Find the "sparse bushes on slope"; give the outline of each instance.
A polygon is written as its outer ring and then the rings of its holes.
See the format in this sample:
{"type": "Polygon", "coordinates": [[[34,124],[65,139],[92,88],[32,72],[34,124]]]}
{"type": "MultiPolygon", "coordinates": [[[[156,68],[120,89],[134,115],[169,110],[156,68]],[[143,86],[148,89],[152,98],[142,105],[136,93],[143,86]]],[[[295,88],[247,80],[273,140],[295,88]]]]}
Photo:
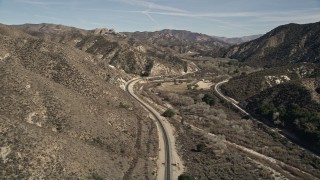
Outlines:
{"type": "Polygon", "coordinates": [[[320,104],[312,101],[310,92],[306,89],[298,84],[294,84],[288,83],[279,85],[262,92],[259,94],[249,99],[248,109],[252,110],[261,115],[276,125],[281,124],[282,127],[289,130],[299,137],[302,141],[311,143],[315,146],[320,146],[320,104]]]}
{"type": "Polygon", "coordinates": [[[284,66],[273,68],[267,69],[249,74],[245,75],[238,76],[231,79],[228,83],[224,83],[221,87],[222,91],[227,95],[231,97],[235,98],[240,101],[249,98],[262,91],[278,84],[275,79],[278,79],[278,82],[283,83],[288,81],[298,80],[302,78],[307,78],[312,77],[317,70],[315,64],[296,64],[292,65],[284,66]]]}
{"type": "Polygon", "coordinates": [[[166,100],[173,104],[174,105],[182,106],[186,106],[189,105],[194,104],[194,102],[193,98],[187,96],[181,95],[179,95],[175,93],[170,93],[165,95],[165,100],[166,100]]]}

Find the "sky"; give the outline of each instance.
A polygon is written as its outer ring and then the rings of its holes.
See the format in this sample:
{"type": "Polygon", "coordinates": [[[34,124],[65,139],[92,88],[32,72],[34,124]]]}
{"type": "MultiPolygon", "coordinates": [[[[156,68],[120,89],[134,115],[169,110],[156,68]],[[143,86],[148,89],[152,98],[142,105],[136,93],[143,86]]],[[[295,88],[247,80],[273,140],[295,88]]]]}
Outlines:
{"type": "Polygon", "coordinates": [[[149,31],[153,31],[165,29],[172,29],[187,30],[211,35],[227,37],[238,37],[250,35],[263,34],[280,25],[291,23],[305,24],[320,21],[320,0],[0,0],[0,23],[7,24],[42,23],[51,23],[72,26],[84,29],[107,28],[112,28],[119,32],[149,31]]]}

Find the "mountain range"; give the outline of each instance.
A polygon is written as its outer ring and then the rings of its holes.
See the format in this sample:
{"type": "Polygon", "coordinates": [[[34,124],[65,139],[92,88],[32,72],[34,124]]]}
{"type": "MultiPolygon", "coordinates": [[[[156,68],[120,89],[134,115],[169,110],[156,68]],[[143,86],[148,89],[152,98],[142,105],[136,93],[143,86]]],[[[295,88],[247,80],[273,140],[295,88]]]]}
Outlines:
{"type": "Polygon", "coordinates": [[[303,62],[318,63],[320,62],[320,22],[315,23],[299,25],[301,24],[289,24],[280,26],[276,28],[262,36],[254,40],[230,47],[226,51],[222,53],[224,57],[233,58],[245,62],[250,65],[265,67],[284,65],[291,63],[299,63],[303,62]]]}
{"type": "Polygon", "coordinates": [[[142,107],[137,104],[124,90],[127,81],[138,76],[179,75],[199,70],[197,66],[187,58],[188,54],[192,55],[234,58],[247,65],[259,67],[261,71],[250,74],[240,74],[221,87],[224,93],[245,104],[249,111],[256,113],[284,128],[299,132],[298,136],[304,138],[312,138],[311,142],[318,146],[319,126],[317,119],[319,110],[319,99],[320,22],[305,25],[291,24],[280,26],[266,34],[240,38],[222,38],[181,30],[165,30],[153,32],[117,32],[112,29],[102,28],[87,30],[62,25],[48,24],[0,25],[0,136],[2,160],[0,166],[1,175],[9,179],[34,179],[38,178],[59,179],[98,179],[102,176],[112,179],[154,179],[159,145],[156,126],[142,107]],[[279,114],[284,119],[272,119],[273,115],[279,114]],[[298,121],[288,121],[295,115],[299,116],[298,121]],[[295,111],[289,111],[291,106],[295,111]]]}
{"type": "Polygon", "coordinates": [[[183,72],[192,71],[195,67],[192,65],[164,49],[159,48],[159,46],[151,44],[147,42],[140,42],[135,39],[127,37],[127,35],[123,33],[118,33],[113,30],[103,28],[92,30],[85,30],[61,25],[47,24],[24,24],[26,25],[11,26],[33,36],[40,37],[47,40],[70,45],[91,54],[109,64],[115,67],[123,70],[127,73],[151,75],[168,74],[179,74],[183,72]]]}
{"type": "Polygon", "coordinates": [[[230,81],[222,86],[224,93],[239,101],[245,109],[258,117],[285,131],[291,133],[290,138],[297,139],[315,152],[319,154],[320,140],[320,116],[319,112],[320,108],[320,92],[316,90],[320,88],[320,22],[302,25],[296,24],[289,24],[280,26],[276,28],[257,39],[224,49],[223,57],[234,58],[248,65],[263,68],[260,71],[249,74],[243,74],[237,77],[231,78],[230,81]]]}

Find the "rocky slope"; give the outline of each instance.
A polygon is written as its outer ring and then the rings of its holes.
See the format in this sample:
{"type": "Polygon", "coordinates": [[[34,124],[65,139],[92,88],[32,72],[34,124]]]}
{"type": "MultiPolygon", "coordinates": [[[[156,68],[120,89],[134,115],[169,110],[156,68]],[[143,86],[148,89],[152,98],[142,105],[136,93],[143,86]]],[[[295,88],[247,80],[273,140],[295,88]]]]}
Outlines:
{"type": "Polygon", "coordinates": [[[155,163],[151,160],[157,155],[158,147],[156,127],[143,111],[119,86],[124,84],[124,79],[129,78],[125,74],[114,70],[108,63],[85,52],[67,45],[37,38],[0,24],[0,148],[1,152],[0,167],[0,179],[34,179],[38,178],[59,179],[95,179],[104,177],[109,179],[148,178],[152,179],[155,163]]]}
{"type": "Polygon", "coordinates": [[[290,63],[305,62],[316,63],[320,63],[320,22],[309,24],[300,25],[298,24],[289,24],[280,26],[259,38],[255,40],[238,45],[233,46],[223,53],[225,57],[234,58],[246,62],[251,65],[258,66],[266,66],[268,67],[273,66],[284,65],[290,63]]]}
{"type": "Polygon", "coordinates": [[[130,73],[142,75],[150,75],[179,74],[195,70],[194,66],[175,56],[171,53],[147,42],[142,42],[133,38],[126,37],[126,35],[122,33],[118,33],[113,30],[103,28],[89,31],[79,29],[60,25],[46,24],[35,25],[31,24],[26,24],[12,27],[19,29],[31,35],[53,41],[70,45],[89,53],[117,68],[124,70],[126,73],[130,73]]]}

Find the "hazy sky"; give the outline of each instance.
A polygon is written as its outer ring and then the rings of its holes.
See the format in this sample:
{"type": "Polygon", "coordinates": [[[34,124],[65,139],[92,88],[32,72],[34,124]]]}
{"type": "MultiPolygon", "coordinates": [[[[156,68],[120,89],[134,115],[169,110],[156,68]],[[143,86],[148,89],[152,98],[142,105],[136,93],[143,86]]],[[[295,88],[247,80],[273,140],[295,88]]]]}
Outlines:
{"type": "Polygon", "coordinates": [[[213,35],[230,37],[234,37],[257,34],[262,34],[274,28],[279,25],[290,23],[308,23],[320,21],[320,0],[0,0],[0,23],[9,24],[38,23],[42,22],[69,25],[86,29],[92,29],[99,27],[113,28],[117,31],[152,31],[164,29],[181,29],[213,35]]]}

